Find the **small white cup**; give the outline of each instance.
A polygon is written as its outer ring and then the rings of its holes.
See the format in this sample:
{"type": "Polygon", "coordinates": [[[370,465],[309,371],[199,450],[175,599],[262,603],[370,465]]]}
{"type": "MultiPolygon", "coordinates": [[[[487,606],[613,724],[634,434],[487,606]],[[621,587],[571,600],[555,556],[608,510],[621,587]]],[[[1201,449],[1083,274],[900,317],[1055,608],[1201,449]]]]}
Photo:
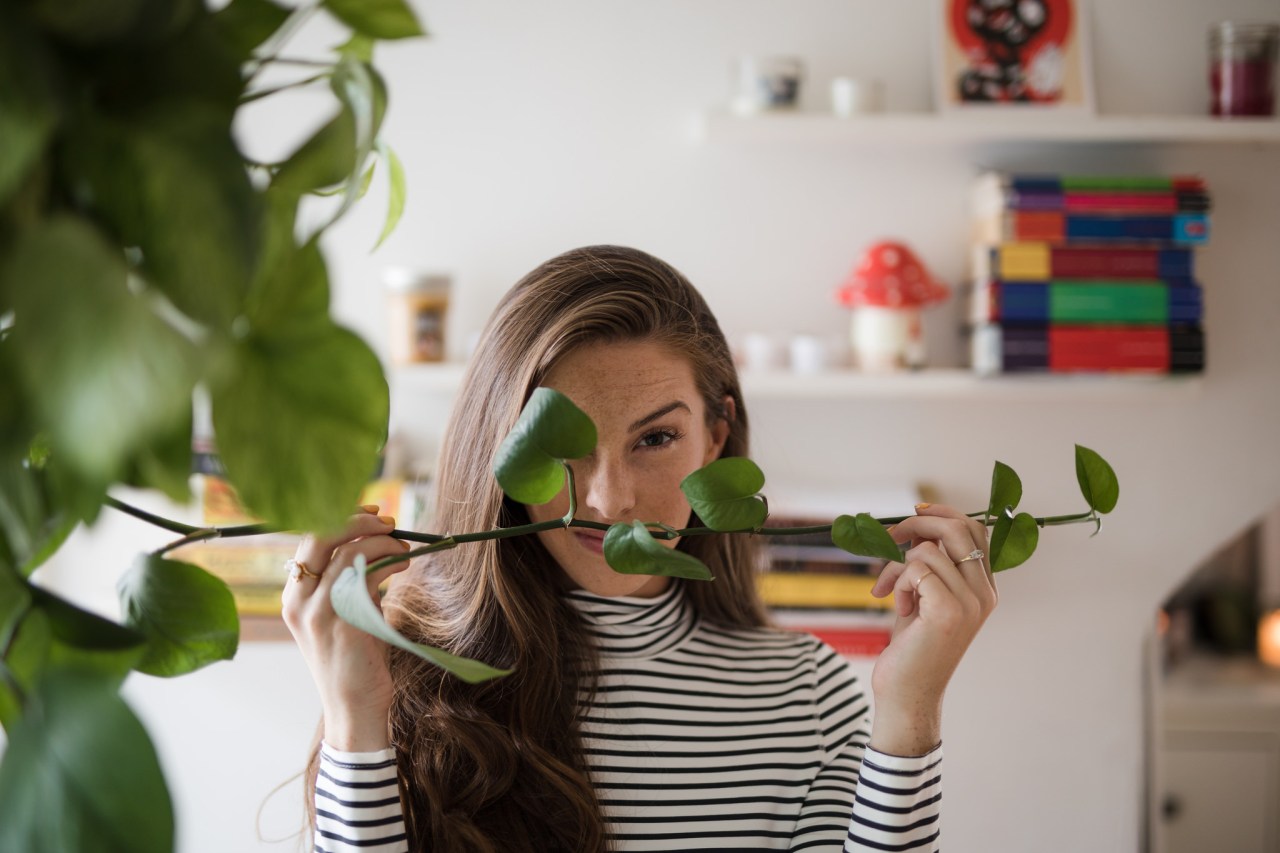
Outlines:
{"type": "Polygon", "coordinates": [[[791,370],[798,374],[813,374],[825,372],[833,367],[833,353],[828,341],[816,335],[799,334],[792,337],[789,345],[791,370]]]}
{"type": "Polygon", "coordinates": [[[871,78],[836,77],[832,80],[830,90],[832,111],[837,116],[842,117],[881,112],[884,107],[884,87],[881,79],[871,78]]]}
{"type": "Polygon", "coordinates": [[[742,340],[741,355],[743,369],[764,371],[785,369],[787,361],[787,346],[785,341],[776,335],[765,333],[747,333],[742,340]]]}

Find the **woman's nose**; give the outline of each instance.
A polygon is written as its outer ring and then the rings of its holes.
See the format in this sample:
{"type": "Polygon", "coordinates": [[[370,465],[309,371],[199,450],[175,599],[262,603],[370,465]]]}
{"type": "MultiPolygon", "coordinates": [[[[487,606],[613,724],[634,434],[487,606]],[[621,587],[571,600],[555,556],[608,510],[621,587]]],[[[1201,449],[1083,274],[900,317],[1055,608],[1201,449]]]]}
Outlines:
{"type": "Polygon", "coordinates": [[[635,505],[635,494],[632,474],[625,464],[615,460],[596,460],[594,464],[588,466],[577,478],[581,502],[600,515],[602,519],[611,522],[628,520],[635,505]]]}

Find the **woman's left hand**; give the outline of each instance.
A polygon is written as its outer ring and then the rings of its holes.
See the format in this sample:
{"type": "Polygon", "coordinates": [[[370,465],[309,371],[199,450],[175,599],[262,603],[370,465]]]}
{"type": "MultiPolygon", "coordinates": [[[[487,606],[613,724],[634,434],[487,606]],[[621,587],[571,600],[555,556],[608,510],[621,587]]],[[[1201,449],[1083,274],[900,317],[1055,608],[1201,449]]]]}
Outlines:
{"type": "Polygon", "coordinates": [[[985,524],[945,505],[921,504],[914,515],[890,529],[890,534],[898,544],[914,544],[905,554],[907,561],[887,563],[871,592],[878,598],[894,592],[897,615],[891,642],[877,661],[872,679],[876,707],[870,746],[885,753],[907,756],[926,753],[940,741],[942,699],[947,684],[979,629],[997,605],[998,595],[986,555],[988,540],[985,524]]]}

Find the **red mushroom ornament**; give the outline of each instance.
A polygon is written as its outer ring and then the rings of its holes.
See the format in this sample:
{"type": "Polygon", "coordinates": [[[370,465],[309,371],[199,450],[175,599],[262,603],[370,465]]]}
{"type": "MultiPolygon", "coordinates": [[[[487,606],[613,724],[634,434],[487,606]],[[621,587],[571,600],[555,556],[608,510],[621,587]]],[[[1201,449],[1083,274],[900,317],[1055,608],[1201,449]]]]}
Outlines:
{"type": "Polygon", "coordinates": [[[838,302],[852,309],[851,343],[859,368],[868,371],[888,371],[923,365],[924,355],[919,309],[946,299],[951,292],[947,286],[933,278],[912,250],[901,242],[881,241],[869,247],[837,293],[838,302]]]}

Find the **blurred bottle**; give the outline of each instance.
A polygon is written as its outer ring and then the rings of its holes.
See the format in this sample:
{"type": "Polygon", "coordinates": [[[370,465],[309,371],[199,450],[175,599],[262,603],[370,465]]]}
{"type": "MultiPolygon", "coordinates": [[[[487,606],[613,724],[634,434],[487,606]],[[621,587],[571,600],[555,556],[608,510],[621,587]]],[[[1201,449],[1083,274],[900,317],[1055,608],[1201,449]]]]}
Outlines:
{"type": "Polygon", "coordinates": [[[1245,24],[1228,21],[1213,25],[1209,34],[1211,114],[1215,116],[1273,116],[1275,104],[1275,71],[1280,33],[1280,24],[1245,24]]]}
{"type": "Polygon", "coordinates": [[[442,361],[446,358],[445,327],[452,278],[446,274],[427,272],[401,267],[392,267],[384,271],[384,281],[389,291],[389,307],[392,361],[398,364],[442,361]]]}

